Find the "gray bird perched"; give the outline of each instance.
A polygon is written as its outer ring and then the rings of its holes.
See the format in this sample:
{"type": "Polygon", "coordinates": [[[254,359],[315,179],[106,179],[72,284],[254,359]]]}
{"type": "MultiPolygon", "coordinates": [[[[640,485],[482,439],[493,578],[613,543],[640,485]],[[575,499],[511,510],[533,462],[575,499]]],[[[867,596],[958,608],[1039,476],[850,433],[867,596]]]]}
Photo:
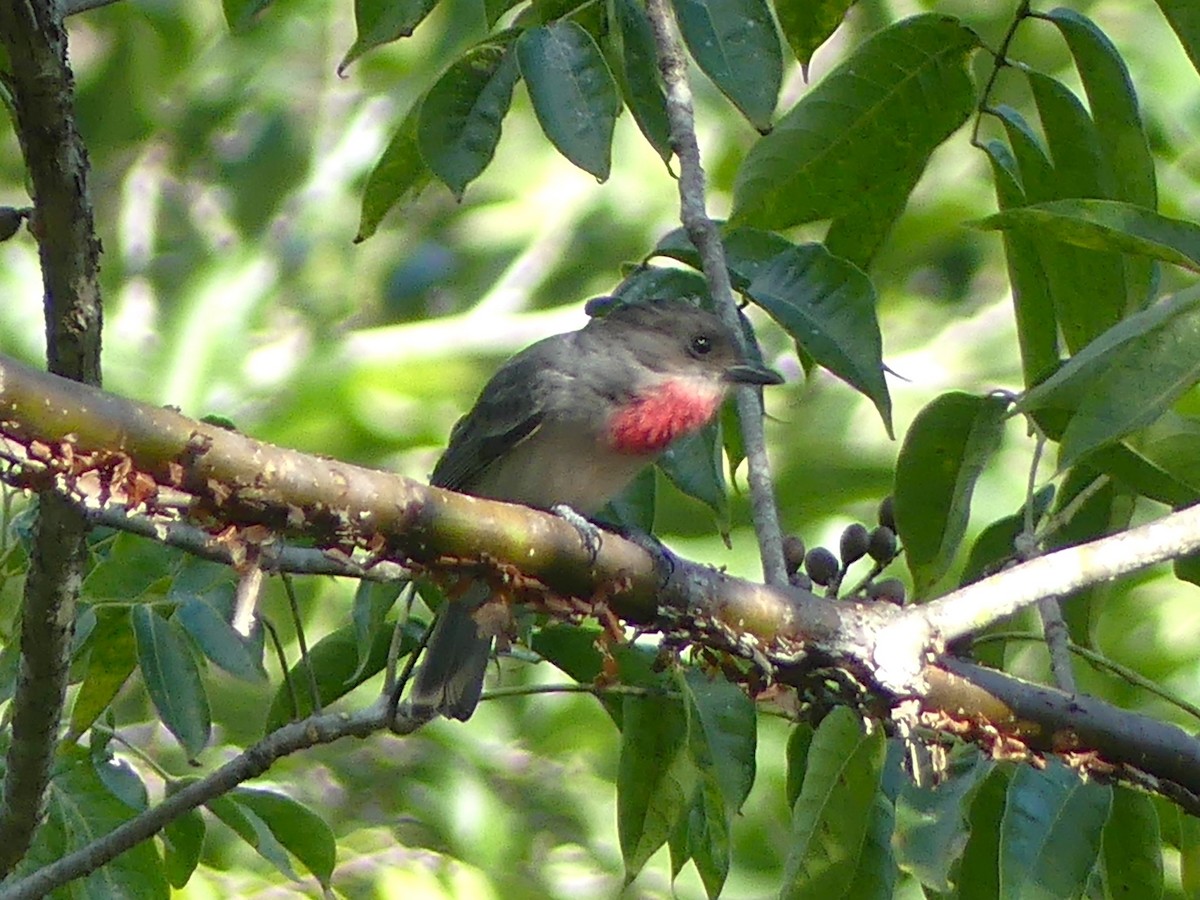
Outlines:
{"type": "MultiPolygon", "coordinates": [[[[510,358],[485,385],[472,409],[453,426],[448,447],[432,471],[431,484],[473,495],[546,509],[564,505],[587,517],[595,513],[678,438],[694,432],[714,418],[731,384],[776,384],[782,380],[776,373],[744,358],[732,333],[716,315],[682,299],[614,303],[608,314],[592,319],[582,329],[545,338],[510,358]]],[[[408,708],[418,719],[439,714],[465,721],[479,701],[493,635],[481,632],[473,613],[491,594],[487,584],[479,580],[442,609],[414,680],[408,708]]]]}

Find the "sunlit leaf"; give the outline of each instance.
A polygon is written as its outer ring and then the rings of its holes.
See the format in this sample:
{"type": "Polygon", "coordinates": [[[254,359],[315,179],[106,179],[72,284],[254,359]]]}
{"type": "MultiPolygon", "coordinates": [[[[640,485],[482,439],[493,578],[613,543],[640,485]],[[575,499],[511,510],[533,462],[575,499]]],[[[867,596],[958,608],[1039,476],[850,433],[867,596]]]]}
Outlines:
{"type": "Polygon", "coordinates": [[[603,182],[609,176],[612,136],[621,103],[616,85],[604,59],[590,34],[573,21],[560,20],[525,32],[516,44],[521,75],[525,80],[540,127],[557,149],[570,161],[603,182]]]}
{"type": "Polygon", "coordinates": [[[782,53],[778,36],[766,0],[672,0],[682,37],[696,63],[760,132],[769,130],[782,78],[782,53]]]}
{"type": "Polygon", "coordinates": [[[977,46],[977,38],[953,18],[931,14],[914,17],[878,32],[856,49],[779,120],[771,134],[759,140],[744,160],[735,183],[732,223],[778,229],[820,219],[846,216],[857,210],[870,210],[870,197],[897,184],[914,184],[932,151],[965,121],[975,104],[975,92],[964,66],[968,54],[977,46]]]}

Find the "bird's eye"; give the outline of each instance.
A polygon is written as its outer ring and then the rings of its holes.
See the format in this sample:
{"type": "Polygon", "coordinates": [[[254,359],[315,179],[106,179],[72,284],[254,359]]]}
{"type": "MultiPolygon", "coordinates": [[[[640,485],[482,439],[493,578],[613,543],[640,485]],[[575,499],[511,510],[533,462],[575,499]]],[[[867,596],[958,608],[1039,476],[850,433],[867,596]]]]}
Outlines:
{"type": "Polygon", "coordinates": [[[708,354],[713,348],[713,341],[708,335],[700,334],[692,338],[690,344],[690,348],[693,355],[698,356],[702,356],[708,354]]]}

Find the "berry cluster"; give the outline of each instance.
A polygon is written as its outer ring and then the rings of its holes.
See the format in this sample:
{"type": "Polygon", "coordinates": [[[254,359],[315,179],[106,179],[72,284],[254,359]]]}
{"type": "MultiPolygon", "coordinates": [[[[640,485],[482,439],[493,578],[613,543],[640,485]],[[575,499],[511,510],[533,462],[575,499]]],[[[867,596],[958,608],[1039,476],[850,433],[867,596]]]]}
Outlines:
{"type": "Polygon", "coordinates": [[[840,537],[838,555],[823,546],[807,549],[802,538],[793,534],[784,538],[784,552],[791,584],[806,590],[812,590],[815,585],[824,588],[827,597],[838,597],[849,569],[863,558],[872,560],[871,570],[856,586],[844,595],[849,598],[879,600],[902,604],[905,600],[905,587],[898,578],[877,579],[883,570],[896,559],[901,551],[895,529],[893,497],[888,496],[880,503],[877,514],[877,525],[872,529],[858,522],[845,527],[840,537]]]}

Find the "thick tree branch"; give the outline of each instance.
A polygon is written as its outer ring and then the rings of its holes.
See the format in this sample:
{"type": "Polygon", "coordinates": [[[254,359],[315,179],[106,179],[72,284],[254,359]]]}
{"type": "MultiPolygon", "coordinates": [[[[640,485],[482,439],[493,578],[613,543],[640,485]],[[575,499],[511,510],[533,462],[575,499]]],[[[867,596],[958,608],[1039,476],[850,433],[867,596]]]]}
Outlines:
{"type": "MultiPolygon", "coordinates": [[[[16,113],[16,127],[34,193],[30,230],[38,239],[43,279],[48,367],[54,373],[91,384],[100,384],[101,299],[98,281],[99,251],[88,188],[88,162],[74,119],[73,79],[67,63],[67,36],[56,0],[0,0],[0,34],[12,69],[8,83],[16,113]]],[[[40,817],[64,700],[75,603],[83,570],[87,524],[82,515],[58,493],[42,495],[25,588],[20,637],[22,662],[12,708],[13,730],[6,768],[3,805],[0,809],[0,874],[8,872],[27,850],[40,817]]]]}
{"type": "MultiPolygon", "coordinates": [[[[654,34],[660,68],[665,83],[671,145],[680,165],[679,186],[682,223],[700,256],[704,273],[718,312],[735,335],[742,336],[744,332],[734,299],[719,230],[706,213],[705,179],[694,123],[694,113],[684,54],[667,0],[647,0],[647,11],[654,34]]],[[[782,586],[788,583],[782,543],[782,537],[765,440],[761,389],[742,385],[735,394],[748,470],[749,495],[765,580],[770,584],[782,586]]]]}
{"type": "Polygon", "coordinates": [[[923,724],[969,735],[986,746],[1002,740],[1004,753],[1070,752],[1079,765],[1102,774],[1141,771],[1178,787],[1172,798],[1200,796],[1200,766],[1165,765],[1160,746],[1177,755],[1180,740],[1190,759],[1200,747],[1180,730],[1093,700],[1072,706],[1069,697],[992,672],[985,679],[937,658],[941,645],[1051,594],[1060,594],[1200,547],[1200,508],[1185,510],[1116,537],[1046,555],[924,606],[900,608],[884,603],[835,602],[795,589],[757,584],[679,559],[665,584],[646,550],[611,534],[593,560],[571,525],[549,514],[432,488],[401,477],[289,451],[161,409],[137,404],[0,358],[0,478],[19,487],[54,488],[89,508],[102,508],[105,522],[163,540],[179,532],[208,555],[238,564],[253,555],[258,565],[283,570],[293,561],[311,572],[320,553],[329,569],[356,576],[383,564],[438,572],[469,571],[493,578],[508,597],[566,616],[597,611],[597,602],[628,620],[651,624],[681,641],[705,644],[755,661],[771,678],[803,686],[815,667],[835,666],[853,674],[874,696],[868,703],[880,711],[914,696],[920,699],[923,724]],[[305,539],[317,548],[283,550],[284,538],[305,539]],[[1067,699],[1046,705],[1045,695],[1067,699]]]}

